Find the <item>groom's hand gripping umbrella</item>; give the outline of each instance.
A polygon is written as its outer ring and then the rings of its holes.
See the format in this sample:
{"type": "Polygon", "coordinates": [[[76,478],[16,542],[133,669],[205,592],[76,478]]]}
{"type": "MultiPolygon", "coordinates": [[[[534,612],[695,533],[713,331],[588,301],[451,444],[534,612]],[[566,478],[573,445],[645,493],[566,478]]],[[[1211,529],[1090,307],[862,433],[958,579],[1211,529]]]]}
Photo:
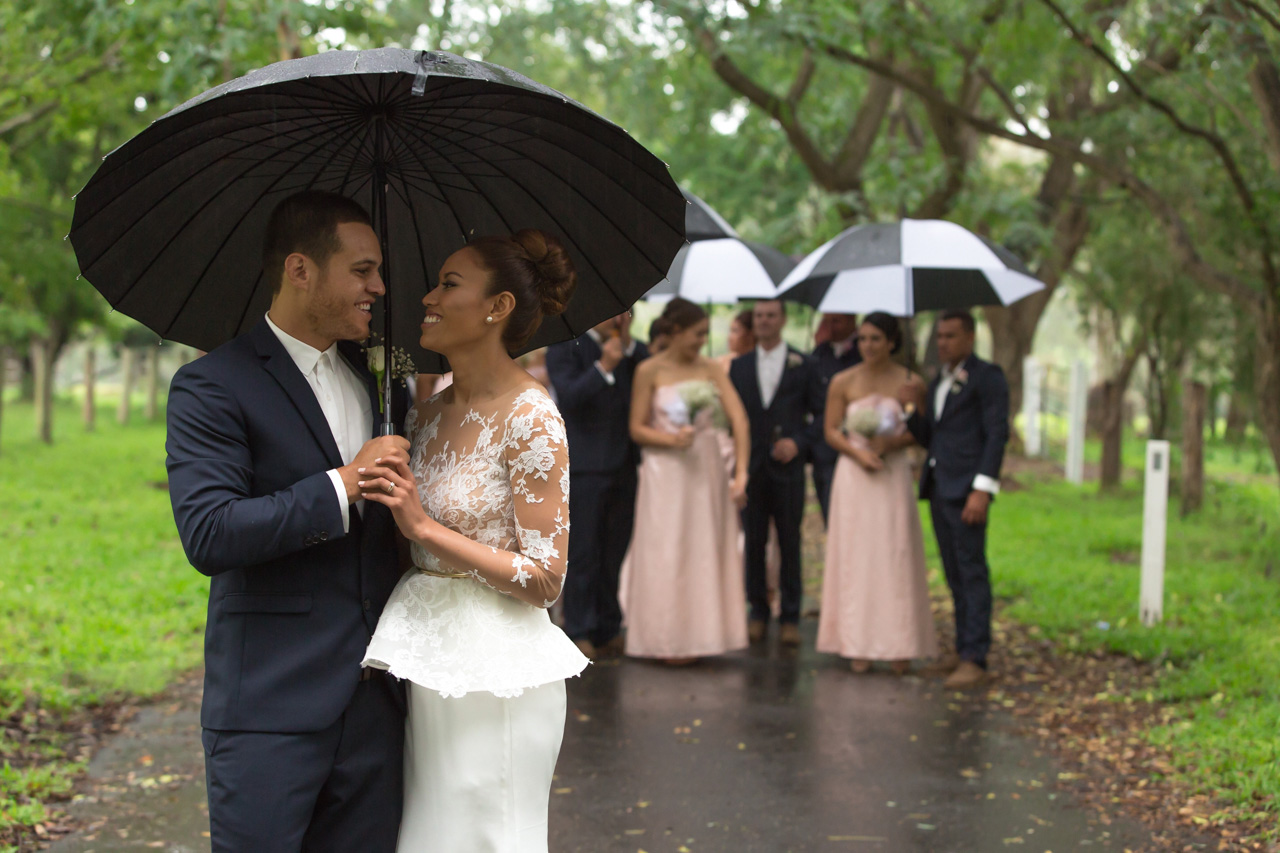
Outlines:
{"type": "Polygon", "coordinates": [[[571,338],[627,308],[665,275],[684,238],[685,200],[663,163],[622,130],[564,95],[508,69],[448,54],[388,48],[365,51],[334,51],[274,64],[209,90],[168,113],[107,157],[77,198],[70,237],[83,275],[118,309],[163,337],[208,350],[247,330],[267,311],[273,286],[260,272],[261,238],[268,215],[281,199],[305,189],[329,190],[357,199],[370,211],[382,244],[387,295],[374,308],[383,315],[384,343],[406,351],[418,372],[442,371],[443,359],[419,347],[417,301],[446,257],[474,237],[532,226],[561,236],[578,270],[578,288],[565,314],[547,320],[526,349],[571,338]]]}

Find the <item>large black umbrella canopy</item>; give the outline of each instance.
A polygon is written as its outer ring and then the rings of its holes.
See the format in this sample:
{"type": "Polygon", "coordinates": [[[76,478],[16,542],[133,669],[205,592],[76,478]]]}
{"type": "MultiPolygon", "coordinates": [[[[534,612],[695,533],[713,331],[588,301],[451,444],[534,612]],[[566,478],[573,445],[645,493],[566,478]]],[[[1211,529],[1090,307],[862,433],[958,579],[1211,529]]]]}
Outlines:
{"type": "Polygon", "coordinates": [[[805,257],[779,286],[779,298],[802,302],[824,312],[859,313],[883,311],[899,316],[911,316],[921,311],[989,305],[1008,305],[1044,288],[1014,254],[990,241],[946,220],[909,220],[854,226],[844,231],[805,257]]]}
{"type": "Polygon", "coordinates": [[[684,239],[685,201],[665,165],[623,130],[562,94],[505,68],[444,53],[388,48],[366,51],[334,51],[274,64],[217,87],[177,107],[107,157],[76,200],[71,239],[82,273],[116,309],[142,322],[162,337],[208,350],[251,328],[269,307],[272,285],[261,273],[262,236],[271,210],[285,197],[308,188],[336,192],[360,201],[371,213],[383,246],[388,298],[376,302],[373,330],[381,329],[385,303],[391,302],[391,342],[411,355],[419,372],[443,370],[443,358],[419,347],[421,299],[447,256],[475,237],[535,226],[562,238],[578,271],[578,289],[564,315],[546,320],[526,349],[565,340],[626,309],[664,276],[684,239]]]}

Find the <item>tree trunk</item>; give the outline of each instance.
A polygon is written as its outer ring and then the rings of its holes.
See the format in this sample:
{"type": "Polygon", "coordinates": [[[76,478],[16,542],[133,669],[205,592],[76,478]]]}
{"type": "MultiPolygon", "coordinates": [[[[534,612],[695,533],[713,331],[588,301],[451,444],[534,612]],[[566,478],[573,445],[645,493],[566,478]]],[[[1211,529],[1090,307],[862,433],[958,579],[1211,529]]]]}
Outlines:
{"type": "Polygon", "coordinates": [[[1122,448],[1124,417],[1123,412],[1125,385],[1117,378],[1104,380],[1100,417],[1101,425],[1102,449],[1100,476],[1100,489],[1105,491],[1118,487],[1122,478],[1122,448]]]}
{"type": "Polygon", "coordinates": [[[146,350],[145,361],[146,400],[145,416],[148,421],[154,421],[158,414],[159,372],[159,346],[151,346],[146,350]]]}
{"type": "Polygon", "coordinates": [[[96,404],[95,395],[96,379],[95,350],[91,341],[86,348],[84,366],[84,402],[82,414],[85,431],[94,431],[96,423],[96,404]]]}
{"type": "Polygon", "coordinates": [[[1255,391],[1257,424],[1265,436],[1278,470],[1280,470],[1280,307],[1274,297],[1267,297],[1263,306],[1255,315],[1257,330],[1255,378],[1255,391]]]}
{"type": "Polygon", "coordinates": [[[10,359],[10,350],[8,346],[0,346],[0,425],[3,425],[4,393],[6,388],[8,375],[8,370],[10,359]]]}
{"type": "Polygon", "coordinates": [[[128,424],[130,415],[130,403],[133,390],[136,356],[136,352],[132,347],[122,347],[121,360],[121,396],[117,412],[117,422],[122,425],[128,424]]]}
{"type": "Polygon", "coordinates": [[[1243,394],[1237,390],[1231,392],[1228,401],[1224,434],[1225,440],[1232,445],[1238,445],[1243,442],[1250,419],[1250,414],[1247,402],[1243,394]]]}
{"type": "MultiPolygon", "coordinates": [[[[1009,388],[1009,416],[1011,424],[1015,416],[1021,412],[1023,391],[1023,362],[1031,352],[1037,326],[1052,296],[1052,287],[1044,289],[1008,307],[996,306],[984,308],[984,317],[992,335],[992,361],[1004,370],[1009,388]]],[[[1011,441],[1016,452],[1022,452],[1023,438],[1015,431],[1011,431],[1011,441]]]]}
{"type": "Polygon", "coordinates": [[[1181,513],[1184,517],[1202,508],[1204,495],[1204,429],[1208,395],[1205,383],[1188,379],[1183,386],[1182,435],[1181,513]]]}
{"type": "Polygon", "coordinates": [[[52,444],[53,398],[53,363],[51,341],[34,337],[31,342],[30,353],[32,362],[35,398],[37,435],[40,440],[47,444],[52,444]]]}

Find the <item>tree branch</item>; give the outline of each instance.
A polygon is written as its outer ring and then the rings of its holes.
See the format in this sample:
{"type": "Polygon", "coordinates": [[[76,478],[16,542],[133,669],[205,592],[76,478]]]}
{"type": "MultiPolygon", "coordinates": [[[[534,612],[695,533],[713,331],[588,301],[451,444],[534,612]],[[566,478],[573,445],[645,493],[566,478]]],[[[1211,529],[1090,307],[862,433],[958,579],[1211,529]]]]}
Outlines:
{"type": "Polygon", "coordinates": [[[1110,54],[1100,46],[1097,41],[1080,30],[1054,0],[1040,0],[1060,21],[1076,41],[1102,60],[1138,98],[1165,116],[1182,132],[1207,142],[1216,153],[1226,171],[1251,223],[1258,233],[1261,243],[1260,249],[1267,280],[1274,283],[1277,279],[1273,259],[1272,241],[1269,227],[1231,151],[1221,136],[1204,129],[1193,126],[1184,121],[1169,104],[1148,92],[1134,77],[1122,68],[1110,54]]]}
{"type": "Polygon", "coordinates": [[[924,101],[949,112],[982,133],[1052,154],[1057,154],[1084,165],[1117,186],[1123,187],[1146,205],[1166,231],[1172,250],[1190,274],[1203,284],[1240,302],[1250,308],[1259,306],[1262,295],[1244,280],[1221,270],[1204,260],[1198,250],[1185,221],[1179,212],[1169,201],[1127,169],[1096,155],[1087,153],[1068,141],[1042,137],[1034,133],[1018,134],[993,121],[961,108],[949,100],[944,93],[918,79],[874,58],[861,56],[840,46],[816,39],[815,44],[828,56],[863,68],[894,80],[924,101]]]}
{"type": "MultiPolygon", "coordinates": [[[[0,138],[20,128],[38,121],[61,107],[61,95],[47,102],[20,114],[0,122],[0,138]]],[[[120,39],[107,48],[96,63],[78,74],[70,80],[60,84],[59,88],[64,89],[84,82],[101,72],[116,65],[119,53],[126,43],[125,39],[120,39]]]]}

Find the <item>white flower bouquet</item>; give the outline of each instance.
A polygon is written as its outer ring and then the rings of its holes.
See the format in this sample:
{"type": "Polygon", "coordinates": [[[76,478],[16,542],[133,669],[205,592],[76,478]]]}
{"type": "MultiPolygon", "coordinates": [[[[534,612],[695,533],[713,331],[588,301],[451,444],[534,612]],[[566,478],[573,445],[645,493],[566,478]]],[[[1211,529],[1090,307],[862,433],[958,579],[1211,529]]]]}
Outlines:
{"type": "Polygon", "coordinates": [[[882,432],[884,420],[881,413],[874,408],[859,408],[849,414],[844,423],[843,428],[846,435],[859,435],[866,439],[871,439],[882,432]]]}
{"type": "Polygon", "coordinates": [[[719,393],[714,383],[707,381],[687,382],[681,386],[679,395],[687,410],[690,423],[694,421],[699,413],[705,409],[711,409],[713,425],[723,428],[727,427],[727,419],[720,401],[719,393]]]}

